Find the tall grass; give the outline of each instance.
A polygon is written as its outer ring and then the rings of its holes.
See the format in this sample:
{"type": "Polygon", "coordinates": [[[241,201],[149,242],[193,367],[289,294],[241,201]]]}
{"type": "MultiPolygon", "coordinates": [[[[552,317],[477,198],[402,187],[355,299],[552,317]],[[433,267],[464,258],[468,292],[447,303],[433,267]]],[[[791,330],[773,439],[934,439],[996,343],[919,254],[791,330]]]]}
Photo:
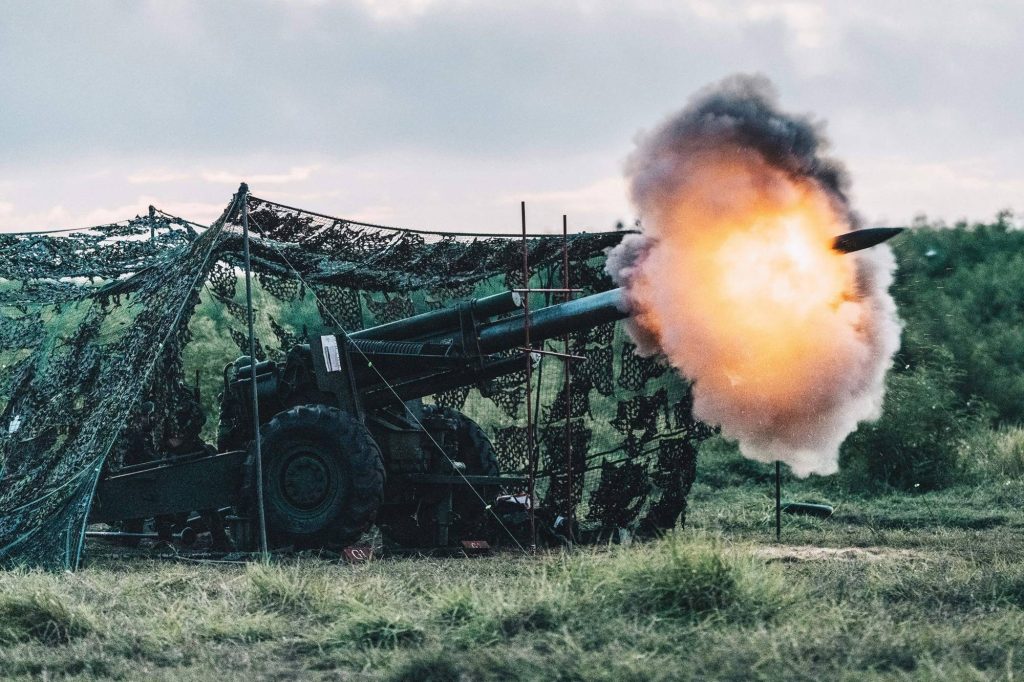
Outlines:
{"type": "Polygon", "coordinates": [[[962,454],[966,467],[983,480],[995,481],[1024,478],[1024,428],[1015,426],[981,430],[963,446],[962,454]]]}
{"type": "Polygon", "coordinates": [[[89,634],[93,629],[90,619],[79,609],[68,605],[61,597],[46,588],[36,588],[20,592],[13,592],[0,595],[0,643],[7,644],[28,641],[34,641],[49,645],[66,644],[73,639],[89,634]]]}
{"type": "MultiPolygon", "coordinates": [[[[757,477],[737,486],[715,489],[702,482],[695,488],[689,520],[693,528],[650,543],[577,549],[573,554],[507,555],[463,560],[383,560],[355,566],[307,558],[240,567],[103,559],[74,574],[0,573],[0,678],[251,680],[262,679],[526,680],[831,679],[995,679],[1024,674],[1024,657],[1016,653],[1024,626],[1024,511],[1020,510],[1024,481],[966,486],[922,494],[849,495],[838,488],[829,489],[839,508],[831,520],[785,518],[782,543],[768,549],[770,497],[757,477]]],[[[826,480],[785,481],[794,498],[821,494],[826,480]]]]}

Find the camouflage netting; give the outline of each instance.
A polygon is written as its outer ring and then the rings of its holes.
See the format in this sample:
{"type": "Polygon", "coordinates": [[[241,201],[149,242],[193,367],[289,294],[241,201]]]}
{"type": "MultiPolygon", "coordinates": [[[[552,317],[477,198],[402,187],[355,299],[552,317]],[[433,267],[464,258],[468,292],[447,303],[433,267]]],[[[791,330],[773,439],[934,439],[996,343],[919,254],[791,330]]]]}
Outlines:
{"type": "MultiPolygon", "coordinates": [[[[0,235],[0,563],[69,568],[79,565],[92,493],[104,468],[117,468],[127,455],[124,430],[144,400],[155,404],[157,439],[178,411],[184,387],[200,389],[207,441],[214,441],[223,366],[247,350],[239,210],[234,201],[209,230],[162,213],[68,235],[0,235]]],[[[582,524],[609,533],[620,527],[650,531],[673,526],[682,515],[695,473],[696,447],[710,432],[690,416],[688,387],[658,363],[636,356],[620,325],[608,325],[570,336],[567,350],[588,360],[572,364],[569,395],[564,390],[564,363],[546,356],[533,374],[539,494],[544,505],[563,513],[574,508],[582,524]]],[[[522,285],[522,244],[518,238],[428,233],[377,226],[318,215],[249,196],[248,202],[257,317],[258,355],[280,360],[291,345],[313,333],[358,329],[522,285]]],[[[475,386],[437,395],[435,401],[467,412],[492,436],[504,472],[525,472],[530,460],[526,435],[525,372],[497,379],[484,396],[475,386]]],[[[617,243],[622,233],[571,234],[568,243],[570,284],[591,293],[612,287],[603,270],[604,250],[617,243]]],[[[553,236],[530,238],[531,287],[559,287],[562,281],[562,238],[553,236]]],[[[560,294],[533,294],[532,307],[558,302],[560,294]]],[[[548,341],[547,349],[564,353],[564,342],[548,341]]]]}

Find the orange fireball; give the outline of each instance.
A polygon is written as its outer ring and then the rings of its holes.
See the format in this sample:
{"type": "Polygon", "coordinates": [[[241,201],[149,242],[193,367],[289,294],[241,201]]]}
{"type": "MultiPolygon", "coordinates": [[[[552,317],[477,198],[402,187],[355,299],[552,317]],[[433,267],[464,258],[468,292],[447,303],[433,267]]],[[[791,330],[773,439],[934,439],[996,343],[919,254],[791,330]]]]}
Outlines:
{"type": "Polygon", "coordinates": [[[783,458],[799,473],[835,471],[839,443],[860,421],[877,415],[881,397],[880,379],[895,347],[891,325],[879,317],[877,299],[861,289],[865,281],[883,282],[884,278],[865,276],[866,264],[879,263],[877,254],[843,255],[832,249],[833,238],[852,229],[843,206],[819,181],[775,167],[752,149],[711,147],[694,151],[677,164],[671,193],[657,193],[645,212],[645,247],[629,272],[627,290],[639,336],[694,382],[695,416],[722,427],[723,434],[739,441],[745,455],[768,461],[783,458]]]}

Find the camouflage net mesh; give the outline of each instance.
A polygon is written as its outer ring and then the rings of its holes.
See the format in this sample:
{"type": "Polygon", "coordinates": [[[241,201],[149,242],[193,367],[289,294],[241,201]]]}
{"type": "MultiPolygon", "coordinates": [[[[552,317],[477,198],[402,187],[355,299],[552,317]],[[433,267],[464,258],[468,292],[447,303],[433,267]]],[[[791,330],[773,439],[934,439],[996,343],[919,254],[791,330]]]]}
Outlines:
{"type": "MultiPolygon", "coordinates": [[[[125,423],[156,376],[181,373],[180,349],[188,336],[187,322],[198,299],[196,295],[221,234],[221,222],[200,236],[188,222],[160,214],[64,236],[0,236],[0,337],[0,405],[0,563],[71,569],[79,564],[86,521],[96,483],[125,423]]],[[[159,390],[149,392],[160,409],[169,410],[172,396],[159,390]]]]}
{"type": "MultiPolygon", "coordinates": [[[[153,402],[157,415],[175,415],[184,388],[195,382],[201,396],[205,440],[214,442],[223,367],[247,349],[239,208],[234,201],[208,230],[161,212],[68,235],[0,235],[0,564],[71,568],[79,564],[93,491],[104,469],[120,466],[129,448],[123,432],[143,401],[153,402]]],[[[533,374],[538,491],[543,504],[563,514],[573,508],[582,524],[610,533],[620,528],[648,531],[672,527],[685,513],[687,495],[695,475],[696,447],[711,431],[691,418],[688,386],[658,363],[636,356],[621,326],[614,323],[546,343],[547,349],[586,357],[571,366],[571,389],[565,392],[563,360],[545,356],[533,374]]],[[[313,333],[352,331],[522,285],[522,243],[518,238],[421,232],[366,224],[316,214],[249,196],[258,357],[282,360],[289,347],[313,333]]],[[[491,435],[504,473],[526,472],[528,464],[525,371],[495,380],[485,395],[474,386],[435,395],[435,402],[464,411],[491,435]]],[[[570,234],[568,245],[570,284],[590,294],[613,286],[603,272],[604,251],[619,241],[621,233],[570,234]]],[[[547,236],[528,239],[531,287],[558,287],[562,281],[562,237],[547,236]]],[[[532,294],[531,307],[559,302],[561,294],[532,294]]],[[[172,428],[170,416],[155,429],[172,428]]]]}

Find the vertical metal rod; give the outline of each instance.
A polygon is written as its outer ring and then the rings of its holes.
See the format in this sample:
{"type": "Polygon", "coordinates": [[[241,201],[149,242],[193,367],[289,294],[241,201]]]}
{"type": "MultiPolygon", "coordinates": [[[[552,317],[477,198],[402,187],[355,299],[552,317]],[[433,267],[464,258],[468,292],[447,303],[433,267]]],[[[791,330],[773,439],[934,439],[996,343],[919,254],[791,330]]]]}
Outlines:
{"type": "Polygon", "coordinates": [[[241,217],[243,232],[243,237],[247,315],[251,379],[251,390],[253,421],[253,441],[255,454],[257,511],[258,511],[259,543],[260,553],[265,561],[268,557],[266,523],[264,510],[262,456],[256,365],[257,361],[255,349],[254,317],[251,278],[250,240],[249,236],[247,203],[248,187],[246,183],[242,183],[239,188],[239,195],[241,203],[241,217]]]}
{"type": "Polygon", "coordinates": [[[775,501],[776,505],[775,514],[775,524],[776,540],[781,542],[781,461],[775,461],[775,501]]]}
{"type": "MultiPolygon", "coordinates": [[[[545,355],[541,354],[537,364],[536,379],[537,385],[534,393],[533,418],[533,424],[540,424],[540,410],[542,406],[542,395],[543,379],[545,364],[545,355]]],[[[546,289],[553,289],[553,280],[554,274],[553,270],[550,266],[546,275],[546,289]]],[[[551,305],[552,294],[550,291],[544,291],[544,306],[551,305]]],[[[538,454],[538,470],[539,468],[539,452],[538,454]]]]}
{"type": "Polygon", "coordinates": [[[532,359],[530,333],[530,282],[525,201],[521,201],[521,212],[523,272],[523,288],[527,290],[524,295],[524,346],[527,350],[525,371],[526,385],[527,442],[528,454],[528,491],[531,546],[535,551],[537,545],[537,533],[535,511],[535,489],[537,464],[534,449],[534,442],[532,404],[532,359]]]}
{"type": "MultiPolygon", "coordinates": [[[[571,399],[572,375],[571,377],[572,362],[570,344],[570,337],[568,333],[563,338],[564,347],[567,357],[563,359],[564,375],[564,390],[566,409],[566,415],[564,429],[567,475],[567,508],[568,536],[571,548],[575,541],[574,533],[575,523],[574,478],[572,444],[572,410],[571,399]]],[[[567,236],[567,216],[563,213],[562,230],[563,287],[565,290],[564,301],[571,300],[567,236]]]]}

